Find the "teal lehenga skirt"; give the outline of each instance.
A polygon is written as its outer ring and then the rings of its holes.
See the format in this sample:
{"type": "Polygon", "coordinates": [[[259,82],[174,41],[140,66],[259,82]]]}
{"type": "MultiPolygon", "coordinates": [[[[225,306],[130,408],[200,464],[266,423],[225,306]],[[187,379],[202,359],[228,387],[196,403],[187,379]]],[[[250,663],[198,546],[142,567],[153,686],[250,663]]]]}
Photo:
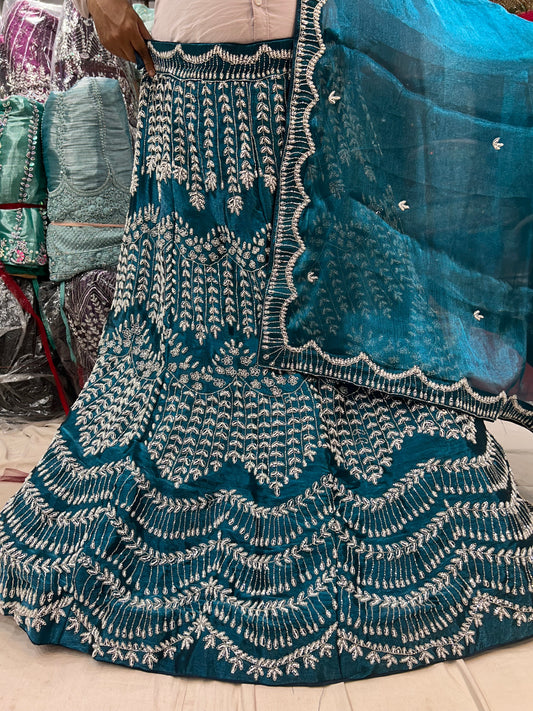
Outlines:
{"type": "Polygon", "coordinates": [[[476,418],[417,402],[385,396],[328,379],[266,369],[256,361],[280,161],[284,142],[292,41],[260,45],[152,45],[158,75],[143,79],[131,203],[118,270],[116,292],[94,371],[47,453],[20,490],[6,505],[0,519],[0,592],[4,614],[12,615],[35,644],[56,644],[90,653],[97,659],[161,673],[270,684],[319,684],[392,673],[467,655],[533,634],[533,522],[531,508],[518,494],[502,450],[476,418]]]}

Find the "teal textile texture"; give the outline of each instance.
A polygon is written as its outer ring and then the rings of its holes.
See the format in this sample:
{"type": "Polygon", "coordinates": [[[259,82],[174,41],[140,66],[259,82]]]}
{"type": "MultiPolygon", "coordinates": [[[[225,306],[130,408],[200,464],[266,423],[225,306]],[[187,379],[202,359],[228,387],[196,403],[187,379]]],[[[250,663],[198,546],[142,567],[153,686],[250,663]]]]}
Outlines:
{"type": "Polygon", "coordinates": [[[261,348],[261,363],[329,376],[388,392],[454,407],[486,418],[505,417],[533,428],[533,336],[533,192],[533,118],[531,80],[533,68],[533,25],[484,0],[302,0],[287,146],[281,174],[272,274],[267,291],[261,348]]]}
{"type": "Polygon", "coordinates": [[[0,101],[0,259],[9,271],[22,275],[35,276],[45,273],[47,260],[45,245],[45,221],[46,179],[43,162],[40,134],[43,106],[38,102],[22,96],[12,96],[0,101]]]}
{"type": "Polygon", "coordinates": [[[126,110],[118,80],[102,77],[86,77],[65,92],[52,92],[46,102],[43,115],[42,130],[44,162],[48,185],[48,215],[50,222],[47,233],[47,249],[49,257],[50,278],[55,281],[63,281],[83,272],[98,268],[113,268],[117,263],[129,202],[133,154],[126,110]]]}
{"type": "Polygon", "coordinates": [[[462,656],[533,634],[533,517],[529,506],[518,494],[502,452],[479,419],[424,403],[386,396],[331,379],[262,367],[257,358],[279,172],[284,148],[292,49],[291,40],[259,45],[150,45],[158,73],[143,80],[140,99],[140,129],[135,151],[133,193],[118,269],[116,292],[96,364],[88,382],[44,458],[0,516],[0,595],[3,613],[12,615],[35,644],[55,643],[90,653],[97,659],[162,673],[268,684],[319,684],[396,672],[462,656]]]}

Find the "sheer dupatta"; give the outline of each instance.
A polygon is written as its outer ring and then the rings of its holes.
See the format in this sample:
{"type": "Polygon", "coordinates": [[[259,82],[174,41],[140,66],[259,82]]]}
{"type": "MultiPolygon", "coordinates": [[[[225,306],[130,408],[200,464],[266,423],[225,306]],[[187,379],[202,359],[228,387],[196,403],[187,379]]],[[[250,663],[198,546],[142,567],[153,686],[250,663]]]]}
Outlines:
{"type": "Polygon", "coordinates": [[[261,361],[274,367],[294,369],[337,378],[385,392],[426,400],[488,418],[505,417],[533,428],[533,325],[533,92],[533,25],[484,0],[302,0],[287,143],[281,177],[271,276],[266,301],[261,348],[261,361]]]}

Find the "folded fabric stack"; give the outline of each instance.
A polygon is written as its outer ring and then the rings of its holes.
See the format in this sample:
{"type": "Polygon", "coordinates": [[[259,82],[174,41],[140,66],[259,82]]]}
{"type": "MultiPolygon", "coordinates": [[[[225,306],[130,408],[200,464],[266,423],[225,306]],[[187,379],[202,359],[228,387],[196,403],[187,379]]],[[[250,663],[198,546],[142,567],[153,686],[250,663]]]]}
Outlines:
{"type": "Polygon", "coordinates": [[[70,338],[70,331],[65,314],[64,305],[61,300],[62,293],[57,284],[50,281],[41,281],[38,287],[38,305],[42,320],[46,325],[47,334],[51,343],[68,379],[68,386],[72,395],[76,396],[82,387],[82,380],[73,350],[70,338]]]}
{"type": "Polygon", "coordinates": [[[62,365],[69,377],[69,385],[74,393],[78,394],[91,373],[96,360],[100,338],[112,303],[115,288],[116,274],[114,270],[93,270],[76,276],[67,282],[56,283],[46,282],[40,285],[38,297],[40,309],[45,318],[49,332],[62,365]]]}
{"type": "MultiPolygon", "coordinates": [[[[50,90],[62,91],[68,89],[85,76],[104,76],[118,79],[128,111],[131,130],[135,130],[140,73],[132,63],[114,56],[101,45],[92,20],[82,17],[73,5],[72,0],[64,0],[62,5],[42,3],[37,0],[6,0],[0,20],[0,97],[19,94],[44,102],[50,90]]],[[[148,28],[153,24],[154,10],[139,4],[134,6],[148,28]]]]}
{"type": "Polygon", "coordinates": [[[49,258],[50,278],[55,281],[63,281],[90,269],[114,267],[117,262],[129,201],[129,187],[133,162],[133,157],[126,111],[117,80],[91,77],[83,79],[66,92],[51,92],[44,109],[42,132],[44,161],[48,187],[48,216],[50,221],[47,234],[47,249],[49,258]]]}
{"type": "Polygon", "coordinates": [[[42,128],[42,138],[48,189],[48,216],[47,247],[51,283],[41,286],[41,308],[45,312],[59,356],[68,374],[77,393],[89,376],[96,358],[98,344],[113,298],[115,273],[129,201],[129,187],[133,158],[126,110],[118,80],[100,77],[86,77],[66,92],[52,92],[45,105],[42,128]]]}
{"type": "MultiPolygon", "coordinates": [[[[132,135],[136,118],[139,75],[134,65],[113,56],[101,46],[91,20],[82,19],[70,0],[65,0],[62,8],[31,0],[7,0],[0,23],[0,125],[0,282],[2,313],[0,320],[0,420],[55,416],[61,412],[61,398],[72,400],[89,376],[96,358],[99,339],[113,298],[115,271],[128,207],[132,162],[132,135]],[[54,353],[44,357],[50,346],[54,353]]],[[[153,18],[153,10],[138,6],[148,26],[153,18]]]]}
{"type": "Polygon", "coordinates": [[[47,194],[40,133],[43,105],[34,99],[14,95],[0,101],[0,286],[1,290],[0,331],[0,417],[32,419],[55,416],[61,411],[61,398],[65,399],[63,385],[55,366],[44,327],[39,317],[36,299],[37,277],[47,275],[47,259],[45,245],[45,206],[47,194]]]}
{"type": "MultiPolygon", "coordinates": [[[[73,5],[72,0],[64,0],[63,9],[58,28],[52,61],[51,88],[56,91],[64,91],[71,88],[83,77],[100,76],[116,78],[119,82],[127,109],[130,126],[133,132],[136,125],[137,105],[139,82],[139,75],[134,65],[111,54],[101,45],[92,20],[82,17],[73,5]]],[[[148,13],[148,22],[154,11],[139,5],[143,13],[148,13]]]]}

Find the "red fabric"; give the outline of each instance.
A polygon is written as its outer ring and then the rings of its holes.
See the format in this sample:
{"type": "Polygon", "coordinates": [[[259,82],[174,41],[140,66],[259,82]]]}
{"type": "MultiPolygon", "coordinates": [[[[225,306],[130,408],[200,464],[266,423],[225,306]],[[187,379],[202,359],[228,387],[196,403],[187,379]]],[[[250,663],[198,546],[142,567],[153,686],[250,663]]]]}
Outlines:
{"type": "Polygon", "coordinates": [[[11,468],[6,468],[0,476],[0,482],[9,482],[20,483],[24,482],[28,475],[28,473],[17,469],[11,468]]]}
{"type": "Polygon", "coordinates": [[[0,205],[0,209],[8,209],[29,208],[40,208],[44,207],[43,204],[16,203],[6,203],[0,205]]]}
{"type": "Polygon", "coordinates": [[[56,384],[57,391],[63,408],[66,415],[69,415],[69,405],[66,397],[58,374],[54,364],[44,325],[27,298],[16,282],[6,271],[4,265],[0,261],[0,277],[4,282],[6,286],[15,297],[23,309],[35,319],[41,338],[46,357],[56,384]]]}
{"type": "Polygon", "coordinates": [[[519,16],[529,21],[533,21],[533,11],[526,11],[528,12],[521,13],[517,13],[519,16]]]}

